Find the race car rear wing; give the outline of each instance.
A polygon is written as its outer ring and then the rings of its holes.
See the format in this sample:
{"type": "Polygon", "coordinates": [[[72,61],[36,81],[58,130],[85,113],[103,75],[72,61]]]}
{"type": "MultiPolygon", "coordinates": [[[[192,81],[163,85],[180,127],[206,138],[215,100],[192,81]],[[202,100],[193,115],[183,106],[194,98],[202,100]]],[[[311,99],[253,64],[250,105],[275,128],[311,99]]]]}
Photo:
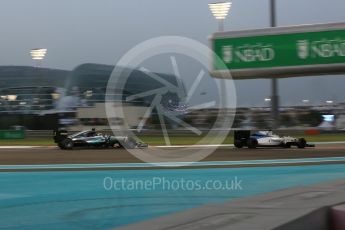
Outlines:
{"type": "Polygon", "coordinates": [[[234,143],[237,140],[248,140],[250,138],[251,132],[252,131],[246,130],[238,130],[234,132],[234,143]]]}
{"type": "Polygon", "coordinates": [[[66,139],[68,137],[68,133],[67,130],[63,129],[57,129],[59,130],[54,130],[53,134],[53,138],[55,143],[59,143],[66,139]]]}

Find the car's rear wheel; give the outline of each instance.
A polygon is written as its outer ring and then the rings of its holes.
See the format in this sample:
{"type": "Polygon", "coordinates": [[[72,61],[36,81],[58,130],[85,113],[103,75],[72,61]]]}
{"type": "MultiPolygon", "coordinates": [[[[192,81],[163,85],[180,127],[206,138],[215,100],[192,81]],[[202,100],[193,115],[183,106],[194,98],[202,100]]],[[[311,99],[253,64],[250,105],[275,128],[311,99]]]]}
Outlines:
{"type": "Polygon", "coordinates": [[[306,146],[306,140],[304,138],[300,138],[297,144],[297,147],[300,148],[305,148],[306,146]]]}
{"type": "Polygon", "coordinates": [[[63,143],[59,142],[61,143],[58,143],[58,147],[63,150],[64,149],[66,148],[64,147],[63,143]]]}
{"type": "Polygon", "coordinates": [[[65,139],[62,144],[65,150],[66,149],[70,149],[68,150],[73,149],[74,145],[73,141],[70,139],[65,139]]]}
{"type": "Polygon", "coordinates": [[[242,148],[243,146],[242,142],[240,140],[236,140],[234,144],[235,147],[238,148],[242,148]]]}
{"type": "Polygon", "coordinates": [[[255,139],[249,139],[247,144],[248,146],[248,148],[253,149],[255,149],[258,145],[258,141],[255,139]]]}

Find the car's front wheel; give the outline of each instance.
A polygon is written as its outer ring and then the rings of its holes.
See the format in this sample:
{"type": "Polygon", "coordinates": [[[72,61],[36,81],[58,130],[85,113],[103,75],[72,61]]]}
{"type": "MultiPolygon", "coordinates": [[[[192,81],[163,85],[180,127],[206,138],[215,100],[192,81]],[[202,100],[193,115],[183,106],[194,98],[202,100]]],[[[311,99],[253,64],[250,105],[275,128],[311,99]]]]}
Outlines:
{"type": "Polygon", "coordinates": [[[285,143],[284,148],[291,148],[291,143],[285,143]]]}
{"type": "Polygon", "coordinates": [[[73,149],[74,145],[72,140],[70,139],[65,139],[62,144],[64,149],[70,149],[68,150],[73,149]]]}
{"type": "Polygon", "coordinates": [[[305,148],[306,146],[306,140],[304,138],[300,138],[297,144],[297,147],[300,148],[305,148]]]}
{"type": "Polygon", "coordinates": [[[123,143],[122,142],[121,146],[126,149],[134,149],[136,147],[135,143],[128,141],[127,141],[123,143]]]}

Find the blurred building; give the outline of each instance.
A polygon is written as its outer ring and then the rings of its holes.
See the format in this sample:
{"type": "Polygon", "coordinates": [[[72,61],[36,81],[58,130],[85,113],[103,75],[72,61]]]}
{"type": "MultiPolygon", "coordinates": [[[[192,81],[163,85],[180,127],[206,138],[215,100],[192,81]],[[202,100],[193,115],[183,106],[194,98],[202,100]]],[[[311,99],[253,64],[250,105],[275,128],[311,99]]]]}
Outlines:
{"type": "Polygon", "coordinates": [[[5,66],[0,68],[0,114],[33,114],[45,110],[53,109],[58,98],[57,89],[63,88],[70,72],[69,71],[52,69],[39,68],[19,66],[5,66]]]}
{"type": "MultiPolygon", "coordinates": [[[[0,129],[5,129],[14,125],[22,125],[29,129],[52,129],[62,125],[76,127],[94,126],[104,128],[109,124],[105,112],[105,95],[108,82],[114,67],[109,65],[89,64],[83,64],[71,71],[52,69],[17,66],[8,66],[0,67],[0,129]]],[[[281,128],[294,129],[313,127],[321,129],[345,129],[345,103],[337,103],[333,102],[320,105],[286,106],[280,108],[280,118],[281,128]]],[[[134,128],[142,117],[144,112],[150,105],[155,95],[139,98],[126,103],[126,97],[162,87],[162,84],[147,74],[138,70],[123,68],[123,72],[130,73],[128,79],[116,76],[119,83],[123,85],[123,93],[111,98],[117,102],[125,102],[120,105],[126,107],[128,116],[126,119],[129,123],[130,128],[134,128]]],[[[169,92],[162,95],[161,105],[168,111],[176,111],[182,108],[180,118],[195,127],[202,129],[221,126],[216,124],[218,115],[224,113],[217,108],[190,111],[184,105],[180,106],[180,97],[174,93],[169,92]]],[[[234,117],[233,128],[250,129],[270,129],[271,119],[269,107],[253,107],[251,108],[239,108],[231,113],[234,117]]],[[[174,75],[158,74],[161,78],[174,85],[178,86],[178,80],[174,75]]],[[[153,117],[147,121],[151,127],[158,127],[160,122],[157,118],[157,113],[153,112],[153,117]]],[[[112,117],[111,125],[117,127],[124,123],[124,117],[112,117]]],[[[168,124],[169,128],[178,128],[180,127],[168,124]]],[[[227,129],[232,127],[218,127],[227,129]]]]}
{"type": "MultiPolygon", "coordinates": [[[[78,117],[86,119],[86,117],[81,116],[81,111],[90,114],[94,114],[94,119],[104,119],[104,109],[97,111],[100,108],[104,108],[106,88],[114,66],[94,64],[84,64],[79,66],[72,71],[13,66],[9,67],[0,67],[0,128],[6,128],[13,125],[22,125],[30,129],[50,129],[55,128],[60,125],[78,125],[78,117]]],[[[124,68],[123,71],[130,74],[127,79],[117,75],[119,81],[123,81],[123,94],[113,99],[123,101],[128,96],[148,91],[162,87],[162,84],[141,71],[124,68]]],[[[150,106],[153,96],[148,96],[143,98],[139,98],[129,103],[137,108],[150,106]]],[[[156,73],[159,77],[174,85],[178,85],[178,80],[175,76],[171,75],[156,73]]],[[[173,104],[179,104],[179,97],[174,94],[170,93],[163,96],[163,101],[168,101],[173,104]]],[[[87,117],[88,120],[93,117],[87,117]]]]}

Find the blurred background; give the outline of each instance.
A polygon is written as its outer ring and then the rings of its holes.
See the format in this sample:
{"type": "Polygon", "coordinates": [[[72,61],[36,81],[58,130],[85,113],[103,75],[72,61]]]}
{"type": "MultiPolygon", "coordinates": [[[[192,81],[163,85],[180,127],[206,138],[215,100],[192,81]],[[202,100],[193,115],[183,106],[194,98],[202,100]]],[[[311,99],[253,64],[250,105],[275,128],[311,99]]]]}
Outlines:
{"type": "MultiPolygon", "coordinates": [[[[0,17],[2,32],[0,47],[0,129],[51,130],[61,127],[66,127],[71,130],[80,130],[90,128],[109,129],[109,124],[105,112],[105,93],[108,80],[116,63],[126,52],[137,44],[150,38],[166,35],[176,35],[188,37],[208,45],[208,37],[217,30],[217,23],[209,9],[208,4],[213,2],[207,0],[189,1],[182,4],[175,1],[164,0],[159,2],[152,0],[115,1],[99,0],[52,1],[34,0],[29,1],[5,0],[1,2],[0,17]]],[[[304,130],[313,133],[345,130],[345,79],[343,75],[329,76],[331,75],[280,79],[278,83],[280,100],[279,130],[304,130]]],[[[271,82],[265,78],[255,80],[236,80],[237,108],[219,107],[219,103],[207,108],[187,108],[194,105],[184,105],[176,95],[165,95],[163,105],[167,110],[179,112],[182,120],[201,130],[206,130],[217,126],[216,121],[218,115],[228,111],[234,118],[233,127],[217,127],[221,129],[270,129],[272,124],[271,111],[271,82]]],[[[345,21],[344,11],[345,2],[340,0],[323,1],[319,0],[287,1],[276,0],[276,25],[281,26],[345,21]]],[[[229,31],[270,27],[270,1],[256,0],[234,0],[229,15],[225,21],[224,30],[229,31]]],[[[153,99],[148,98],[126,104],[130,117],[110,117],[111,126],[121,129],[126,122],[134,130],[153,99]]],[[[129,81],[125,88],[126,96],[153,89],[156,83],[146,74],[134,67],[126,66],[132,72],[129,81]]],[[[162,67],[161,63],[152,66],[152,71],[173,84],[191,85],[188,79],[195,78],[195,66],[187,64],[181,80],[176,77],[170,67],[162,67]]],[[[218,96],[213,87],[206,87],[216,81],[207,74],[198,90],[196,104],[218,96]]],[[[145,129],[149,130],[160,129],[159,121],[154,111],[145,124],[145,129]]],[[[183,130],[183,128],[166,120],[168,129],[183,130]]]]}

